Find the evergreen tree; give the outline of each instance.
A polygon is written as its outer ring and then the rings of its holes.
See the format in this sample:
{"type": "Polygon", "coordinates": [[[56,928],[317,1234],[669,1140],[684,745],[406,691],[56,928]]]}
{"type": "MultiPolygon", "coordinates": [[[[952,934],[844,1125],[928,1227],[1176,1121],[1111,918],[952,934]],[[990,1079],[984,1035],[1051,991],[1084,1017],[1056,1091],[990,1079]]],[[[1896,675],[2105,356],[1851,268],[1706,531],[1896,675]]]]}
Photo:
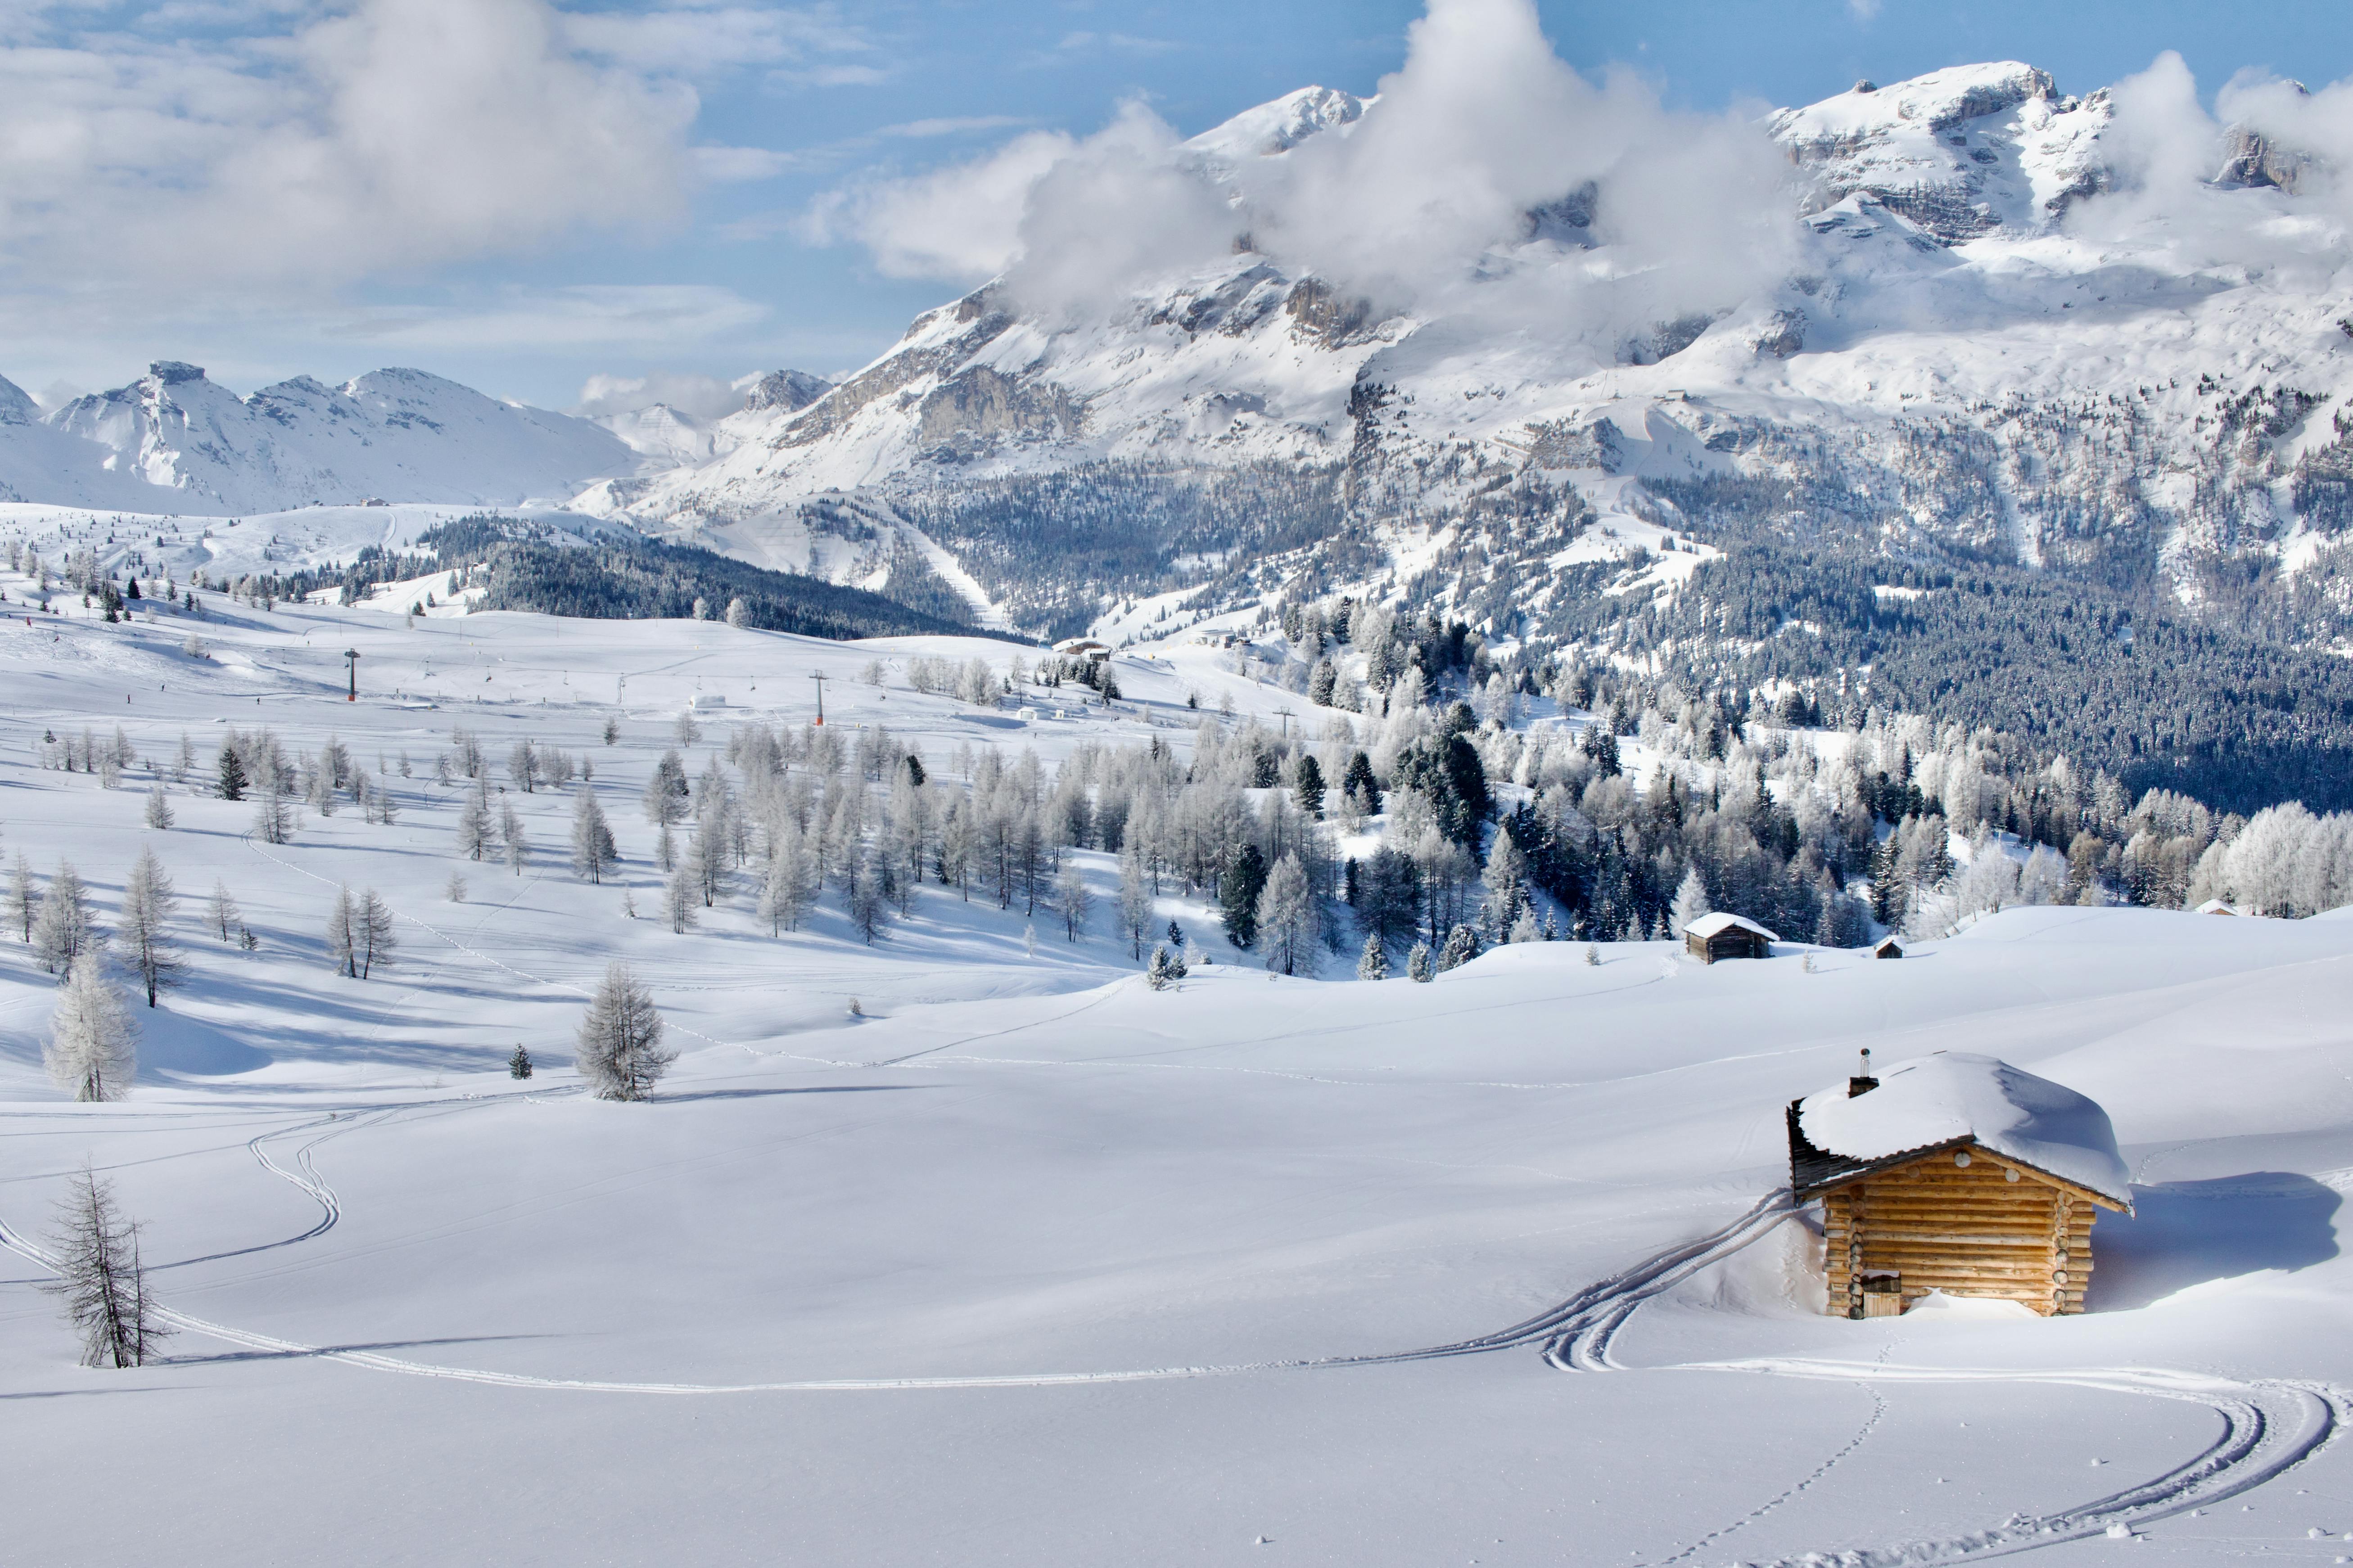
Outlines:
{"type": "Polygon", "coordinates": [[[650,996],[624,963],[613,961],[595,994],[578,1030],[575,1067],[596,1098],[618,1100],[647,1100],[678,1052],[663,1046],[663,1024],[650,996]]]}
{"type": "Polygon", "coordinates": [[[136,1070],[137,1028],[127,1005],[107,974],[105,955],[94,946],[75,957],[60,988],[43,1060],[52,1082],[81,1101],[118,1100],[127,1096],[136,1070]]]}
{"type": "Polygon", "coordinates": [[[127,877],[121,901],[119,934],[126,956],[144,988],[148,1006],[156,1006],[158,991],[177,984],[185,966],[168,932],[168,921],[176,903],[173,882],[150,848],[144,847],[127,877]]]}
{"type": "Polygon", "coordinates": [[[1451,931],[1438,958],[1437,966],[1440,973],[1450,971],[1478,957],[1481,950],[1476,932],[1467,924],[1456,924],[1451,931]]]}
{"type": "Polygon", "coordinates": [[[126,1368],[144,1365],[171,1331],[150,1293],[141,1259],[140,1226],[122,1217],[111,1184],[85,1165],[75,1176],[58,1211],[59,1223],[51,1241],[58,1278],[42,1288],[58,1298],[82,1346],[82,1365],[94,1368],[126,1368]]]}
{"type": "Polygon", "coordinates": [[[680,753],[675,748],[666,751],[658,763],[649,781],[643,799],[644,809],[649,822],[657,826],[670,826],[683,821],[689,813],[691,791],[680,753]]]}
{"type": "Polygon", "coordinates": [[[233,735],[223,742],[218,753],[216,791],[219,798],[234,802],[242,801],[248,784],[248,775],[233,735]]]}
{"type": "Polygon", "coordinates": [[[518,1042],[508,1062],[511,1078],[518,1080],[532,1079],[534,1071],[534,1062],[522,1043],[518,1042]]]}
{"type": "Polygon", "coordinates": [[[1353,753],[1346,767],[1342,786],[1343,795],[1357,797],[1367,815],[1378,815],[1382,809],[1381,791],[1366,753],[1360,750],[1353,753]]]}
{"type": "Polygon", "coordinates": [[[1171,956],[1166,945],[1156,942],[1145,971],[1145,977],[1148,986],[1155,991],[1164,990],[1172,983],[1171,956]]]}
{"type": "Polygon", "coordinates": [[[1258,930],[1258,902],[1267,879],[1266,861],[1256,845],[1245,842],[1229,856],[1219,881],[1221,915],[1226,935],[1235,946],[1247,949],[1256,942],[1258,930]]]}
{"type": "Polygon", "coordinates": [[[1413,982],[1426,984],[1434,978],[1434,969],[1431,952],[1428,943],[1417,941],[1409,952],[1408,964],[1409,976],[1413,982]]]}
{"type": "Polygon", "coordinates": [[[1356,970],[1357,979],[1366,981],[1379,981],[1388,977],[1388,968],[1386,950],[1377,934],[1367,934],[1356,970]]]}
{"type": "Polygon", "coordinates": [[[1323,816],[1325,784],[1319,763],[1312,753],[1302,753],[1294,769],[1293,794],[1299,808],[1310,817],[1320,820],[1323,816]]]}

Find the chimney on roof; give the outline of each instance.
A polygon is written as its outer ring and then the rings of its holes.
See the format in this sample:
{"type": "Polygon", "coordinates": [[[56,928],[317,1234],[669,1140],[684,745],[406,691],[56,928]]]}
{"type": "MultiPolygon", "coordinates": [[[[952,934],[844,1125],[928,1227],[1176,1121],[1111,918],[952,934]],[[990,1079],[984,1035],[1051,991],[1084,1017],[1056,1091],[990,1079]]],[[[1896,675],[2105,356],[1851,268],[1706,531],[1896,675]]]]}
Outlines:
{"type": "Polygon", "coordinates": [[[1859,1097],[1879,1087],[1879,1080],[1871,1074],[1871,1054],[1868,1048],[1863,1048],[1861,1053],[1861,1069],[1859,1075],[1852,1076],[1849,1080],[1848,1092],[1850,1098],[1859,1097]]]}

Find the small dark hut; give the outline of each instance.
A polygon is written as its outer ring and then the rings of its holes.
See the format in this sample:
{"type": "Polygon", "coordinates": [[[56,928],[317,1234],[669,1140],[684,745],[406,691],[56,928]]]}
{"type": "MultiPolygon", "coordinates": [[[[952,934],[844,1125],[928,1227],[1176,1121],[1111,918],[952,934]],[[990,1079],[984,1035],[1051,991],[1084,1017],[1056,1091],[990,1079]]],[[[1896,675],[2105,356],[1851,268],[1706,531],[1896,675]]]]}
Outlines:
{"type": "Polygon", "coordinates": [[[1905,956],[1905,950],[1896,937],[1890,935],[1874,945],[1872,950],[1874,959],[1900,959],[1905,956]]]}
{"type": "Polygon", "coordinates": [[[1762,926],[1730,913],[1716,912],[1696,918],[1684,928],[1683,934],[1688,953],[1706,963],[1732,958],[1769,958],[1772,943],[1781,939],[1762,926]]]}
{"type": "Polygon", "coordinates": [[[2096,1102],[1987,1056],[1938,1053],[1873,1075],[1867,1050],[1861,1073],[1837,1087],[1790,1103],[1787,1114],[1794,1199],[1823,1202],[1829,1312],[1854,1319],[1898,1315],[1928,1293],[2014,1300],[2045,1316],[2081,1312],[2092,1267],[2090,1231],[2100,1209],[2131,1213],[2129,1179],[2106,1115],[2096,1102]]]}

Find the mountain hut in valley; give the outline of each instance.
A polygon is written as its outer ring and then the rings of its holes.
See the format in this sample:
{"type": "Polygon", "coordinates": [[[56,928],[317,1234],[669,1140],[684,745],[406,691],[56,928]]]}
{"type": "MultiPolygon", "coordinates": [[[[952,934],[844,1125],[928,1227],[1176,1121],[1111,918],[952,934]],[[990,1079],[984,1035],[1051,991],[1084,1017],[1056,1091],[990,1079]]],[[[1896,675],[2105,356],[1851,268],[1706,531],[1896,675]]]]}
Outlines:
{"type": "Polygon", "coordinates": [[[1683,930],[1688,953],[1707,964],[1727,958],[1769,958],[1771,944],[1779,940],[1775,933],[1757,923],[1729,913],[1715,912],[1694,919],[1683,930]]]}
{"type": "Polygon", "coordinates": [[[2105,1111],[2084,1096],[1989,1057],[1941,1052],[1873,1074],[1866,1051],[1862,1072],[1842,1085],[1792,1102],[1786,1112],[1795,1200],[1823,1202],[1830,1313],[1856,1319],[1898,1315],[1933,1289],[1949,1296],[2009,1299],[2045,1316],[2081,1311],[2092,1268],[2090,1231],[2100,1209],[2131,1214],[2129,1178],[2105,1111]]]}

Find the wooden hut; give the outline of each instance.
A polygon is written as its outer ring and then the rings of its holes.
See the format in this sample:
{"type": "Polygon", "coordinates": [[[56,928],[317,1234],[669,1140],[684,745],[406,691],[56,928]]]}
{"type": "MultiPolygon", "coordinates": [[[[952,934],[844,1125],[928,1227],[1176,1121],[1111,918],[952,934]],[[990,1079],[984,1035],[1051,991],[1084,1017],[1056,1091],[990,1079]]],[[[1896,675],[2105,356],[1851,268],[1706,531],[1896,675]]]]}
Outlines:
{"type": "Polygon", "coordinates": [[[2106,1114],[2090,1099],[1991,1058],[1941,1052],[1872,1074],[1866,1051],[1862,1074],[1788,1107],[1792,1189],[1798,1202],[1823,1202],[1830,1313],[1856,1319],[1898,1315],[1933,1289],[1948,1296],[2009,1299],[2045,1316],[2081,1311],[2092,1268],[2089,1234],[2099,1209],[2131,1213],[2129,1179],[2106,1114]]]}
{"type": "Polygon", "coordinates": [[[1718,912],[1696,918],[1684,928],[1683,935],[1688,953],[1708,964],[1727,958],[1769,958],[1771,944],[1779,940],[1776,934],[1758,924],[1732,914],[1718,912]]]}
{"type": "Polygon", "coordinates": [[[1892,934],[1881,940],[1872,950],[1874,958],[1882,960],[1901,959],[1906,955],[1898,939],[1892,934]]]}

